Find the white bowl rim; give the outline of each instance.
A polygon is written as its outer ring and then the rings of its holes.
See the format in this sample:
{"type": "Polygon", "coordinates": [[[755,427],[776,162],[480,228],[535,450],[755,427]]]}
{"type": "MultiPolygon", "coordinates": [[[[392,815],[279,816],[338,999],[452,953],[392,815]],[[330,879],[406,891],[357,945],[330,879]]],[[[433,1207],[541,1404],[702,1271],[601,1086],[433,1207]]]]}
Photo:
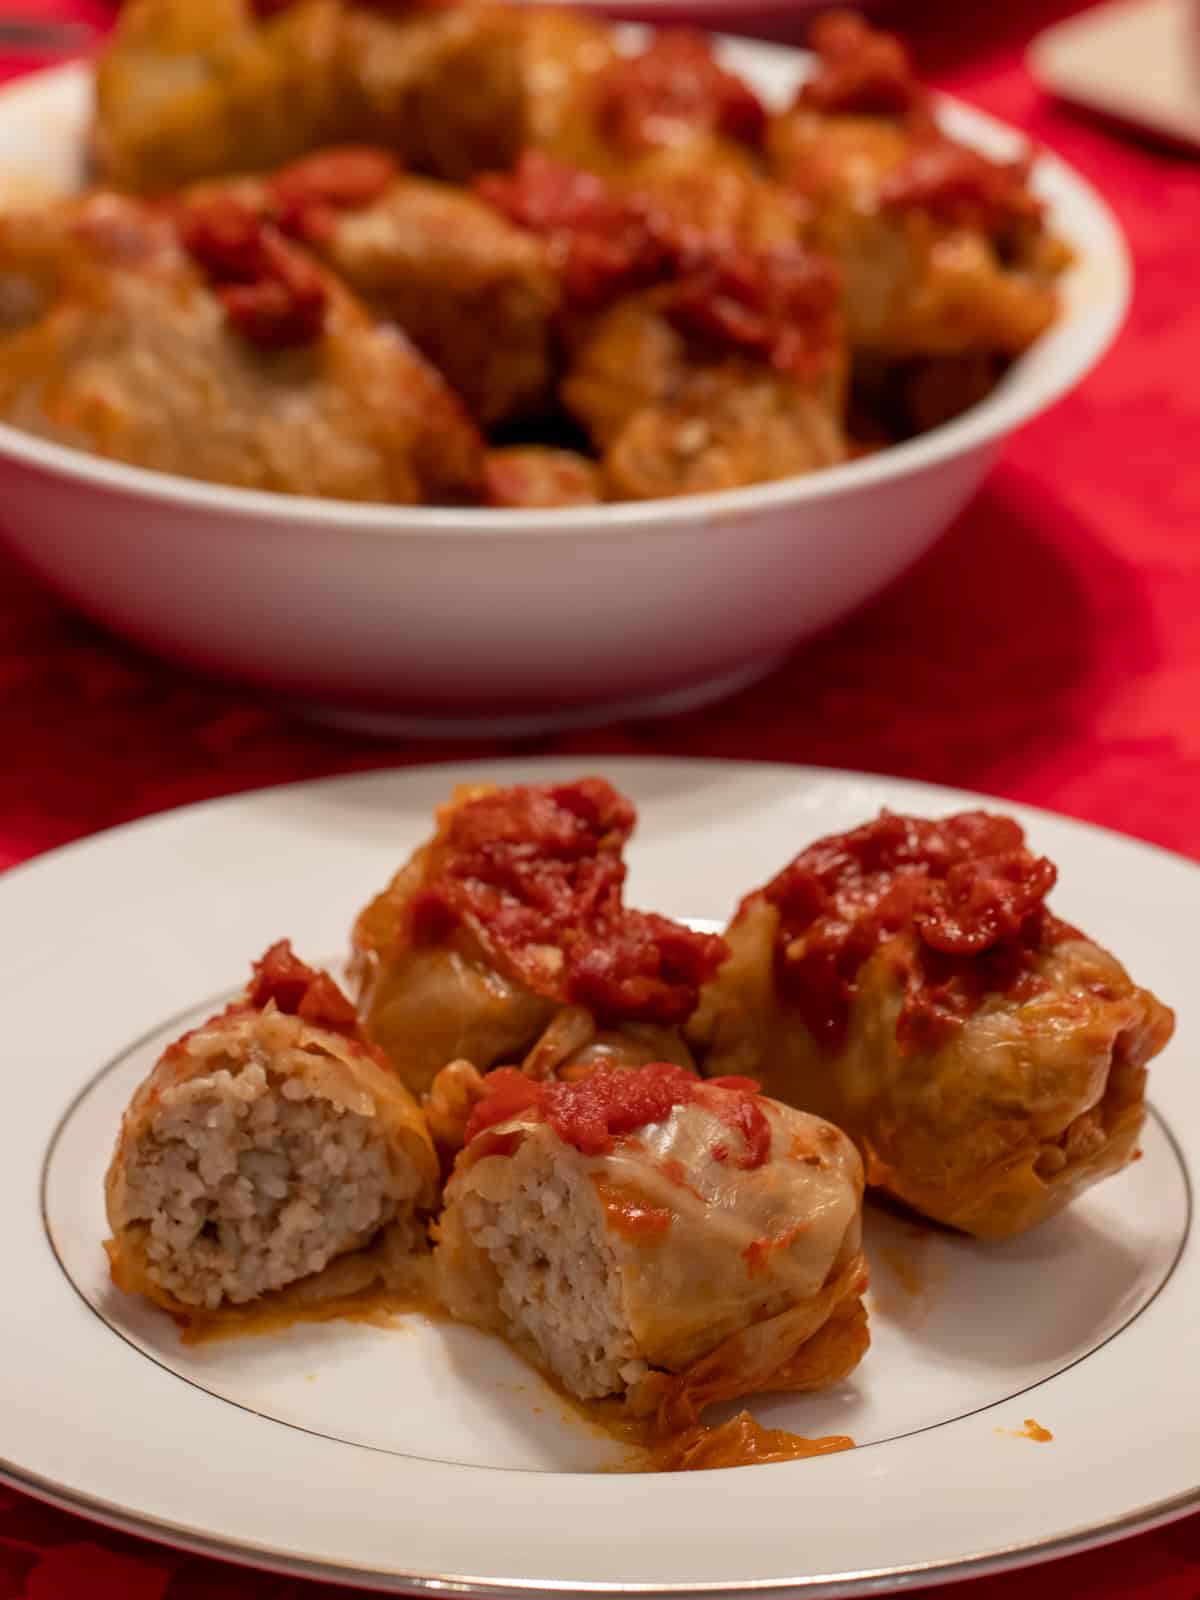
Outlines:
{"type": "MultiPolygon", "coordinates": [[[[1091,183],[1057,155],[1038,146],[1036,177],[1053,185],[1086,212],[1108,269],[1106,297],[1091,306],[1052,370],[1036,373],[1016,362],[997,389],[956,418],[914,438],[855,461],[748,487],[661,499],[539,510],[369,504],[216,484],[107,459],[0,423],[0,459],[84,485],[186,511],[219,513],[224,519],[338,529],[339,534],[415,539],[428,535],[473,539],[495,534],[556,537],[635,529],[643,535],[653,529],[721,523],[874,488],[907,477],[997,441],[1062,398],[1098,363],[1122,327],[1132,295],[1132,263],[1123,233],[1112,210],[1091,183]]],[[[937,95],[936,103],[965,126],[1029,147],[1032,142],[1020,130],[950,95],[937,95]]],[[[88,73],[88,64],[78,62],[27,74],[0,89],[0,99],[88,73]]],[[[806,51],[754,40],[715,35],[724,47],[797,66],[809,59],[806,51]]],[[[1044,337],[1072,330],[1069,315],[1044,337]]]]}

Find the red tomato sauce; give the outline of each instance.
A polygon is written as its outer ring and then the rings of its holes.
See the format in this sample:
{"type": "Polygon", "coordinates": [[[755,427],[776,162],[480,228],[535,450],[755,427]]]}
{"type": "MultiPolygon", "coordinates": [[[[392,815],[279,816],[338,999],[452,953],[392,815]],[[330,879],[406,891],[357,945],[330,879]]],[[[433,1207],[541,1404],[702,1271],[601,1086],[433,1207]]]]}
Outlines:
{"type": "Polygon", "coordinates": [[[558,1137],[586,1155],[607,1155],[624,1137],[645,1126],[664,1121],[677,1106],[700,1104],[740,1136],[741,1153],[722,1157],[747,1170],[763,1164],[770,1153],[771,1130],[752,1080],[735,1077],[705,1081],[678,1065],[657,1063],[626,1069],[600,1068],[575,1083],[535,1082],[513,1068],[500,1068],[484,1080],[488,1093],[474,1108],[466,1128],[467,1145],[488,1129],[505,1122],[530,1115],[551,1127],[558,1137]]]}
{"type": "Polygon", "coordinates": [[[809,377],[827,368],[840,346],[841,276],[833,263],[796,245],[757,252],[705,235],[667,215],[650,195],[617,193],[601,178],[536,151],[527,151],[510,174],[485,175],[475,183],[478,195],[510,220],[543,238],[567,299],[580,308],[597,309],[632,291],[659,287],[663,314],[681,331],[717,347],[745,351],[794,376],[809,377]]]}
{"type": "Polygon", "coordinates": [[[838,10],[817,18],[811,30],[808,42],[817,56],[817,71],[801,89],[800,103],[824,114],[901,116],[924,109],[928,94],[915,78],[911,59],[904,43],[894,34],[873,28],[855,12],[838,10]]]}
{"type": "Polygon", "coordinates": [[[535,150],[524,151],[511,173],[482,175],[473,186],[479,197],[511,222],[543,238],[568,300],[581,307],[601,306],[624,293],[661,281],[673,272],[678,251],[673,227],[646,197],[617,194],[601,177],[535,150]]]}
{"type": "Polygon", "coordinates": [[[312,1025],[356,1039],[361,1036],[356,1009],[328,973],[311,968],[294,954],[290,941],[283,940],[272,945],[252,967],[252,979],[240,1004],[260,1011],[273,1002],[279,1011],[296,1016],[312,1025]]]}
{"type": "Polygon", "coordinates": [[[324,329],[328,295],[324,279],[318,268],[286,239],[280,230],[250,205],[228,195],[215,195],[185,202],[176,214],[181,244],[204,271],[230,322],[249,341],[269,350],[312,343],[324,329]]]}
{"type": "Polygon", "coordinates": [[[713,252],[674,283],[665,310],[675,327],[719,345],[736,348],[764,360],[778,370],[804,380],[818,375],[830,366],[840,346],[841,276],[833,262],[795,246],[755,252],[739,248],[713,252]]]}
{"type": "Polygon", "coordinates": [[[823,839],[810,846],[760,892],[781,914],[775,959],[777,986],[821,1045],[833,1051],[843,1044],[860,969],[881,945],[900,936],[893,951],[906,994],[896,1033],[902,1049],[936,1045],[975,1011],[988,993],[1010,994],[1019,1000],[1037,991],[1040,981],[1032,969],[1035,955],[1075,932],[1050,914],[1044,902],[1057,877],[1053,864],[1027,850],[1022,830],[1013,820],[983,812],[970,812],[936,822],[886,813],[852,832],[823,839]]]}
{"type": "Polygon", "coordinates": [[[432,851],[429,881],[410,903],[413,942],[443,942],[459,925],[471,928],[491,954],[533,991],[564,1003],[586,1006],[600,1020],[637,1019],[671,1024],[684,1020],[696,1006],[700,985],[713,974],[727,952],[721,938],[698,934],[666,918],[625,908],[621,900],[626,869],[620,852],[636,821],[632,806],[602,779],[587,779],[565,786],[509,788],[470,801],[451,813],[432,851]]]}
{"type": "Polygon", "coordinates": [[[1038,224],[1043,212],[1042,202],[1026,187],[1031,163],[1029,158],[1008,162],[995,161],[932,130],[917,140],[907,161],[884,181],[881,192],[882,203],[896,210],[922,210],[952,226],[977,229],[992,237],[1001,237],[1024,224],[1038,224]]]}
{"type": "Polygon", "coordinates": [[[684,142],[697,133],[714,133],[751,146],[761,144],[768,120],[761,100],[744,81],[718,64],[708,37],[690,30],[678,28],[660,31],[645,51],[613,63],[601,73],[596,86],[595,113],[600,130],[629,155],[684,142]]]}
{"type": "Polygon", "coordinates": [[[635,1241],[642,1241],[649,1237],[666,1234],[675,1219],[673,1212],[668,1208],[649,1205],[633,1195],[599,1177],[595,1177],[593,1181],[610,1226],[617,1232],[635,1241]]]}
{"type": "Polygon", "coordinates": [[[362,1053],[391,1070],[384,1053],[364,1036],[355,1007],[328,973],[310,967],[296,956],[288,939],[274,943],[252,967],[251,980],[241,995],[224,1009],[196,1028],[189,1030],[164,1050],[163,1060],[186,1061],[190,1040],[201,1030],[264,1010],[272,1003],[280,1013],[297,1017],[310,1026],[336,1034],[362,1053]]]}
{"type": "Polygon", "coordinates": [[[327,149],[292,163],[276,172],[268,182],[269,202],[272,217],[283,232],[312,244],[325,243],[333,234],[339,212],[362,209],[376,201],[398,176],[398,164],[389,152],[367,146],[346,146],[327,149]]]}
{"type": "Polygon", "coordinates": [[[750,1277],[758,1276],[768,1271],[771,1256],[775,1251],[788,1249],[807,1228],[809,1224],[799,1223],[777,1235],[761,1235],[752,1240],[741,1253],[750,1277]]]}

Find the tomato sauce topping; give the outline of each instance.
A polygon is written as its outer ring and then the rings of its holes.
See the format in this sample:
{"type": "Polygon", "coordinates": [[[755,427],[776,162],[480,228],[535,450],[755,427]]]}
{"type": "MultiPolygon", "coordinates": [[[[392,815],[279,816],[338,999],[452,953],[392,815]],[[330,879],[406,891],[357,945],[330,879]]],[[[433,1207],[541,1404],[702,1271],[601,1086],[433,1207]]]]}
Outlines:
{"type": "Polygon", "coordinates": [[[669,319],[683,331],[757,355],[778,370],[800,379],[812,378],[827,369],[839,348],[841,277],[832,262],[795,246],[760,252],[732,249],[714,253],[674,284],[666,307],[669,319]]]}
{"type": "Polygon", "coordinates": [[[268,349],[308,344],[318,337],[324,326],[328,295],[320,270],[288,241],[277,227],[250,205],[228,195],[214,195],[185,202],[176,216],[182,245],[206,273],[232,324],[251,342],[268,349]]]}
{"type": "Polygon", "coordinates": [[[296,1016],[315,1026],[355,1038],[359,1038],[359,1023],[356,1009],[328,973],[311,968],[294,954],[290,941],[281,940],[271,946],[259,960],[253,963],[251,981],[240,1004],[263,1011],[272,1001],[280,1012],[296,1016]]]}
{"type": "Polygon", "coordinates": [[[333,234],[339,212],[365,208],[380,197],[399,174],[397,164],[391,153],[369,146],[345,146],[323,150],[278,170],[268,182],[268,202],[273,220],[284,233],[312,244],[325,244],[333,234]]]}
{"type": "Polygon", "coordinates": [[[465,1131],[467,1144],[490,1127],[518,1118],[531,1117],[550,1126],[559,1138],[586,1155],[607,1155],[618,1142],[642,1127],[666,1120],[677,1106],[701,1105],[739,1135],[742,1147],[733,1164],[747,1171],[763,1164],[770,1154],[770,1126],[761,1105],[756,1082],[742,1078],[704,1080],[674,1063],[653,1063],[636,1069],[600,1068],[575,1083],[530,1080],[515,1068],[500,1068],[484,1079],[488,1094],[475,1105],[465,1131]]]}
{"type": "Polygon", "coordinates": [[[551,265],[560,277],[567,298],[579,306],[600,306],[623,293],[661,281],[672,273],[680,250],[673,227],[645,196],[617,194],[602,178],[536,150],[526,150],[510,173],[484,174],[473,185],[478,196],[507,219],[545,239],[551,265]]]}
{"type": "Polygon", "coordinates": [[[1025,224],[1038,224],[1043,213],[1042,203],[1029,189],[1030,158],[1000,163],[931,129],[918,138],[907,161],[885,179],[880,194],[884,204],[896,210],[922,210],[951,225],[978,229],[991,236],[1002,236],[1025,224]]]}
{"type": "Polygon", "coordinates": [[[886,941],[902,935],[892,952],[906,993],[896,1032],[902,1049],[935,1046],[976,1010],[988,993],[1008,993],[1019,999],[1037,991],[1040,981],[1032,969],[1036,954],[1075,932],[1050,914],[1044,902],[1057,877],[1053,864],[1027,850],[1022,830],[1013,820],[983,812],[962,813],[936,822],[886,813],[852,832],[819,840],[800,855],[760,892],[781,914],[775,959],[777,986],[821,1045],[832,1052],[843,1044],[861,965],[886,941]]]}
{"type": "Polygon", "coordinates": [[[825,114],[901,116],[925,110],[927,92],[914,76],[911,59],[904,43],[894,34],[872,28],[861,16],[849,10],[835,10],[816,19],[809,34],[809,44],[818,57],[817,71],[801,89],[798,103],[825,114]]]}
{"type": "Polygon", "coordinates": [[[667,1207],[649,1205],[641,1199],[599,1176],[594,1176],[593,1182],[610,1226],[617,1232],[635,1241],[668,1232],[675,1218],[674,1213],[667,1207]]]}
{"type": "Polygon", "coordinates": [[[561,1003],[586,1006],[600,1021],[634,1019],[672,1023],[683,1021],[695,1009],[700,985],[714,973],[727,951],[721,938],[699,934],[662,916],[630,910],[621,903],[625,871],[621,851],[636,821],[632,806],[603,779],[586,779],[570,785],[508,788],[472,800],[450,812],[431,852],[428,881],[410,903],[411,936],[416,943],[442,942],[459,926],[466,926],[527,988],[561,1003]]]}
{"type": "Polygon", "coordinates": [[[337,1034],[362,1054],[368,1055],[381,1066],[389,1066],[385,1054],[364,1036],[355,1007],[328,973],[310,967],[296,956],[288,939],[274,943],[252,966],[251,979],[243,993],[219,1013],[174,1041],[164,1053],[163,1060],[186,1061],[192,1037],[205,1029],[252,1015],[273,1004],[280,1013],[294,1016],[314,1028],[337,1034]]]}
{"type": "Polygon", "coordinates": [[[768,120],[761,100],[744,81],[718,64],[708,38],[689,29],[661,29],[644,52],[614,62],[600,73],[595,88],[595,112],[599,129],[628,155],[686,142],[697,133],[711,132],[753,147],[761,144],[768,120]]]}
{"type": "Polygon", "coordinates": [[[741,1252],[750,1277],[760,1276],[768,1270],[772,1254],[777,1251],[789,1249],[806,1229],[807,1224],[799,1223],[777,1235],[760,1235],[753,1239],[741,1252]]]}
{"type": "Polygon", "coordinates": [[[795,376],[807,378],[825,369],[840,347],[841,278],[833,263],[796,246],[756,252],[702,232],[667,215],[648,194],[618,194],[601,178],[536,151],[527,151],[510,174],[489,174],[476,181],[476,193],[510,220],[544,238],[567,299],[578,307],[597,309],[632,291],[663,286],[663,312],[681,331],[720,346],[744,350],[795,376]]]}

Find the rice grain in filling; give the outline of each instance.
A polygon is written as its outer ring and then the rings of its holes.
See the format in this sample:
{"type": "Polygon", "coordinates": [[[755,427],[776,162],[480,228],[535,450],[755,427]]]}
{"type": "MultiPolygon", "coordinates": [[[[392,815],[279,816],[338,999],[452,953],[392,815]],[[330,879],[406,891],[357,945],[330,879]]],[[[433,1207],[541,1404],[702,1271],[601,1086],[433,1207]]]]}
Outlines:
{"type": "Polygon", "coordinates": [[[493,1160],[476,1169],[479,1178],[462,1196],[460,1222],[477,1248],[485,1252],[499,1279],[498,1311],[516,1339],[531,1341],[544,1362],[579,1398],[590,1399],[625,1391],[646,1374],[649,1365],[640,1355],[625,1306],[620,1261],[607,1233],[598,1194],[588,1175],[568,1160],[557,1161],[549,1143],[530,1137],[510,1160],[493,1160]]]}

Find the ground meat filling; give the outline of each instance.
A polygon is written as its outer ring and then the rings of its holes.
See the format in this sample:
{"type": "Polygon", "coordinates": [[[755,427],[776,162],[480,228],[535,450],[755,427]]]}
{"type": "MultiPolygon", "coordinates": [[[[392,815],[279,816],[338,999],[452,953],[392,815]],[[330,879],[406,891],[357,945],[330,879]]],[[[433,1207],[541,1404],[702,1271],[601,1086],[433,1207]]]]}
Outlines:
{"type": "Polygon", "coordinates": [[[329,1100],[302,1075],[277,1075],[259,1059],[237,1062],[224,1055],[213,1062],[213,1072],[164,1089],[151,1122],[136,1142],[128,1160],[124,1225],[145,1224],[145,1260],[147,1275],[182,1303],[214,1310],[223,1302],[241,1304],[322,1270],[337,1255],[366,1243],[418,1186],[414,1170],[408,1194],[376,1119],[329,1100]]]}
{"type": "Polygon", "coordinates": [[[536,1138],[526,1138],[512,1157],[478,1163],[463,1186],[460,1203],[462,1226],[475,1245],[486,1252],[500,1279],[499,1308],[515,1341],[532,1340],[546,1365],[570,1391],[584,1400],[623,1393],[648,1373],[648,1364],[641,1359],[623,1307],[620,1268],[605,1229],[604,1214],[593,1183],[585,1173],[571,1171],[572,1163],[536,1138]]]}

